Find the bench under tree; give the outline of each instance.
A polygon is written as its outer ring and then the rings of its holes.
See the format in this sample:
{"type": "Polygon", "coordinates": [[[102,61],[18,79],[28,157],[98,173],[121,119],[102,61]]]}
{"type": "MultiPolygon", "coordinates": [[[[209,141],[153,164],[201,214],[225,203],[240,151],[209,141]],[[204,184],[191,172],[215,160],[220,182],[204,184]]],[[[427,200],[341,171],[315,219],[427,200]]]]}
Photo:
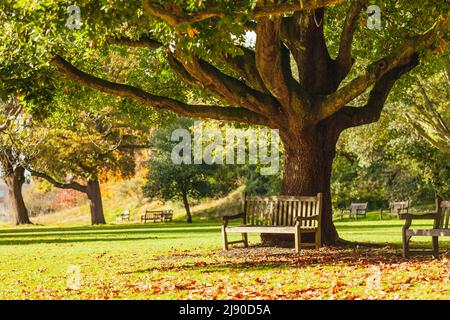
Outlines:
{"type": "Polygon", "coordinates": [[[248,233],[294,234],[295,240],[295,251],[299,252],[302,247],[311,247],[319,248],[321,245],[321,224],[322,202],[322,194],[320,193],[315,196],[251,196],[245,195],[244,200],[244,212],[234,215],[221,216],[223,221],[222,225],[223,249],[228,250],[230,244],[242,243],[246,247],[248,247],[248,233]],[[314,243],[302,243],[301,238],[301,234],[314,233],[314,243]],[[228,242],[228,233],[242,233],[242,240],[228,242]],[[238,226],[228,226],[229,221],[233,219],[242,219],[242,224],[238,226]]]}
{"type": "Polygon", "coordinates": [[[152,210],[146,210],[144,214],[145,215],[141,215],[141,222],[142,222],[146,223],[147,221],[160,222],[165,222],[172,221],[173,215],[173,210],[156,210],[150,211],[152,210]]]}
{"type": "Polygon", "coordinates": [[[426,251],[411,251],[409,245],[411,237],[416,236],[425,236],[432,237],[432,253],[434,257],[439,258],[439,237],[446,236],[450,236],[449,222],[450,220],[450,201],[442,201],[439,197],[436,200],[436,212],[420,214],[401,214],[400,218],[406,220],[402,230],[403,255],[406,259],[411,253],[429,253],[426,251]],[[413,220],[430,220],[430,219],[434,219],[433,229],[410,229],[413,220]]]}
{"type": "Polygon", "coordinates": [[[393,201],[389,202],[389,208],[387,212],[383,211],[386,209],[380,209],[380,220],[382,220],[383,216],[387,216],[390,218],[394,216],[395,217],[400,218],[400,215],[408,214],[410,209],[411,203],[410,199],[406,201],[393,201]]]}
{"type": "Polygon", "coordinates": [[[116,219],[119,221],[130,221],[130,210],[126,210],[116,219]]]}
{"type": "Polygon", "coordinates": [[[356,221],[358,216],[361,216],[366,217],[368,205],[367,201],[366,203],[351,203],[349,208],[344,210],[338,214],[337,215],[337,216],[341,217],[341,219],[346,215],[350,216],[349,217],[349,218],[354,217],[356,221]]]}

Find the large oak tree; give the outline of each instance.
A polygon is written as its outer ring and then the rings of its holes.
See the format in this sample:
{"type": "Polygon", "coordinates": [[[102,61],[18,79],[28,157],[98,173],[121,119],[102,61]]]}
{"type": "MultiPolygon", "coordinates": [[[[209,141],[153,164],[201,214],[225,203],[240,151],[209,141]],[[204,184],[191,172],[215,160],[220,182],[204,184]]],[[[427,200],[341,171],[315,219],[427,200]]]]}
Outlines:
{"type": "MultiPolygon", "coordinates": [[[[232,1],[193,1],[157,1],[145,0],[141,1],[110,1],[99,4],[93,1],[83,1],[81,6],[83,29],[94,38],[86,48],[98,45],[120,45],[148,50],[163,50],[172,70],[185,83],[204,89],[211,99],[198,99],[212,103],[190,103],[148,91],[137,85],[115,82],[101,74],[87,70],[81,59],[73,59],[75,49],[66,46],[55,48],[52,63],[61,72],[74,81],[104,92],[130,99],[144,106],[171,111],[189,117],[235,121],[278,129],[284,146],[284,162],[283,193],[289,195],[310,195],[321,191],[324,195],[323,220],[323,242],[334,243],[339,239],[332,222],[330,186],[331,168],[339,135],[346,129],[378,121],[390,91],[398,79],[417,66],[425,50],[444,52],[446,48],[445,36],[448,28],[447,3],[438,1],[386,1],[378,4],[383,8],[383,30],[368,30],[365,24],[368,0],[232,1]],[[255,47],[244,45],[246,34],[254,34],[256,39],[255,47]]],[[[61,15],[62,9],[55,13],[44,12],[49,17],[61,15]]],[[[80,37],[75,37],[74,48],[80,45],[80,37]]]]}

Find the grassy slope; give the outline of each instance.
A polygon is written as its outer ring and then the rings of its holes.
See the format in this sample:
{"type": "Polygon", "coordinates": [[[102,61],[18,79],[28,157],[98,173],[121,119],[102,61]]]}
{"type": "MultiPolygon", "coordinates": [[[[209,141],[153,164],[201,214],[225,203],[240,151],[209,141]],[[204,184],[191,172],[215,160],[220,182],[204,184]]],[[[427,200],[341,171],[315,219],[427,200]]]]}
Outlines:
{"type": "MultiPolygon", "coordinates": [[[[48,226],[34,226],[20,227],[2,226],[0,230],[0,299],[19,298],[46,299],[50,298],[119,299],[128,298],[151,299],[195,298],[206,299],[256,299],[342,299],[369,298],[378,299],[407,298],[450,299],[450,267],[443,250],[443,259],[433,261],[429,256],[407,260],[401,258],[399,247],[402,221],[394,220],[377,221],[377,212],[371,213],[367,219],[355,222],[347,219],[336,223],[342,238],[390,245],[382,249],[371,249],[343,250],[324,248],[318,251],[308,249],[297,256],[289,249],[262,248],[257,246],[250,249],[234,249],[227,253],[221,252],[220,222],[213,217],[219,212],[236,210],[235,200],[239,195],[235,192],[225,199],[209,201],[194,207],[195,221],[193,225],[185,225],[181,208],[176,208],[177,221],[165,224],[155,223],[141,224],[133,223],[91,227],[80,223],[87,224],[86,213],[68,211],[61,214],[63,226],[56,215],[50,215],[34,221],[48,226]],[[74,265],[81,270],[81,289],[73,290],[67,289],[68,268],[74,265]],[[69,219],[73,214],[77,219],[69,219]]],[[[113,197],[105,200],[108,221],[114,221],[117,214],[132,203],[130,199],[117,203],[113,197]]],[[[137,220],[143,206],[135,205],[134,216],[137,220]]],[[[259,235],[251,235],[250,240],[253,245],[259,244],[259,235]]],[[[443,239],[442,246],[448,249],[449,241],[443,239]]],[[[426,241],[414,244],[428,245],[430,241],[426,241]]],[[[430,226],[430,222],[426,221],[420,225],[430,226]]]]}

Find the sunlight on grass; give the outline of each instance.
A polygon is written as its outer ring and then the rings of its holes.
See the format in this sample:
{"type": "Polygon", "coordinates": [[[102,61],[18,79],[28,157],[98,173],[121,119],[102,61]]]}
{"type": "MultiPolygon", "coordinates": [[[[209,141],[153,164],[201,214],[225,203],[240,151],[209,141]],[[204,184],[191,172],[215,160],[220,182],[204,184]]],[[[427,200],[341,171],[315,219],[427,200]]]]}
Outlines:
{"type": "MultiPolygon", "coordinates": [[[[399,249],[402,220],[379,221],[337,222],[337,226],[342,237],[349,240],[391,245],[383,249],[336,249],[306,250],[296,256],[291,249],[253,247],[249,249],[235,249],[225,253],[221,251],[220,222],[216,221],[199,222],[190,226],[180,222],[169,223],[131,224],[101,226],[55,227],[34,226],[0,229],[0,298],[63,299],[119,299],[128,298],[151,299],[196,298],[200,299],[267,298],[303,299],[406,298],[449,298],[450,283],[449,279],[450,267],[445,257],[439,260],[432,260],[429,256],[407,260],[402,260],[399,249]],[[72,266],[78,266],[81,276],[81,287],[77,290],[67,289],[68,269],[72,266]],[[368,290],[366,281],[371,273],[371,267],[381,268],[382,287],[368,290]],[[426,277],[429,281],[417,281],[426,277]]],[[[259,235],[252,235],[249,240],[253,246],[259,243],[259,235]]],[[[441,241],[442,248],[448,248],[449,241],[441,241]]]]}

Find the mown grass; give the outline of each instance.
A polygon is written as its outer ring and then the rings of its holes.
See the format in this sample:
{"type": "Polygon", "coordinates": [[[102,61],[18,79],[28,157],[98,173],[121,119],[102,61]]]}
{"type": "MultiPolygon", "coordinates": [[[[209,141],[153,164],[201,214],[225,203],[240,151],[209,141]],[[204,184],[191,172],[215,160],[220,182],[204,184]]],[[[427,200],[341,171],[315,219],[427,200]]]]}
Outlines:
{"type": "MultiPolygon", "coordinates": [[[[419,299],[450,299],[450,267],[446,256],[450,238],[441,240],[442,253],[440,260],[434,260],[429,255],[406,260],[402,259],[400,250],[402,221],[394,220],[378,221],[370,218],[356,222],[347,220],[335,222],[343,238],[353,241],[370,242],[387,246],[380,249],[370,248],[305,250],[297,256],[292,249],[259,247],[259,235],[251,235],[250,240],[252,247],[248,249],[237,248],[225,253],[221,250],[220,224],[218,220],[199,220],[190,226],[180,221],[171,223],[125,224],[101,226],[55,226],[1,227],[0,232],[0,299],[199,299],[419,299]],[[75,279],[68,272],[72,265],[80,269],[81,288],[67,287],[75,279]]],[[[423,247],[429,246],[430,240],[416,238],[413,244],[423,247]]],[[[419,226],[430,227],[431,221],[421,221],[419,226]]]]}

